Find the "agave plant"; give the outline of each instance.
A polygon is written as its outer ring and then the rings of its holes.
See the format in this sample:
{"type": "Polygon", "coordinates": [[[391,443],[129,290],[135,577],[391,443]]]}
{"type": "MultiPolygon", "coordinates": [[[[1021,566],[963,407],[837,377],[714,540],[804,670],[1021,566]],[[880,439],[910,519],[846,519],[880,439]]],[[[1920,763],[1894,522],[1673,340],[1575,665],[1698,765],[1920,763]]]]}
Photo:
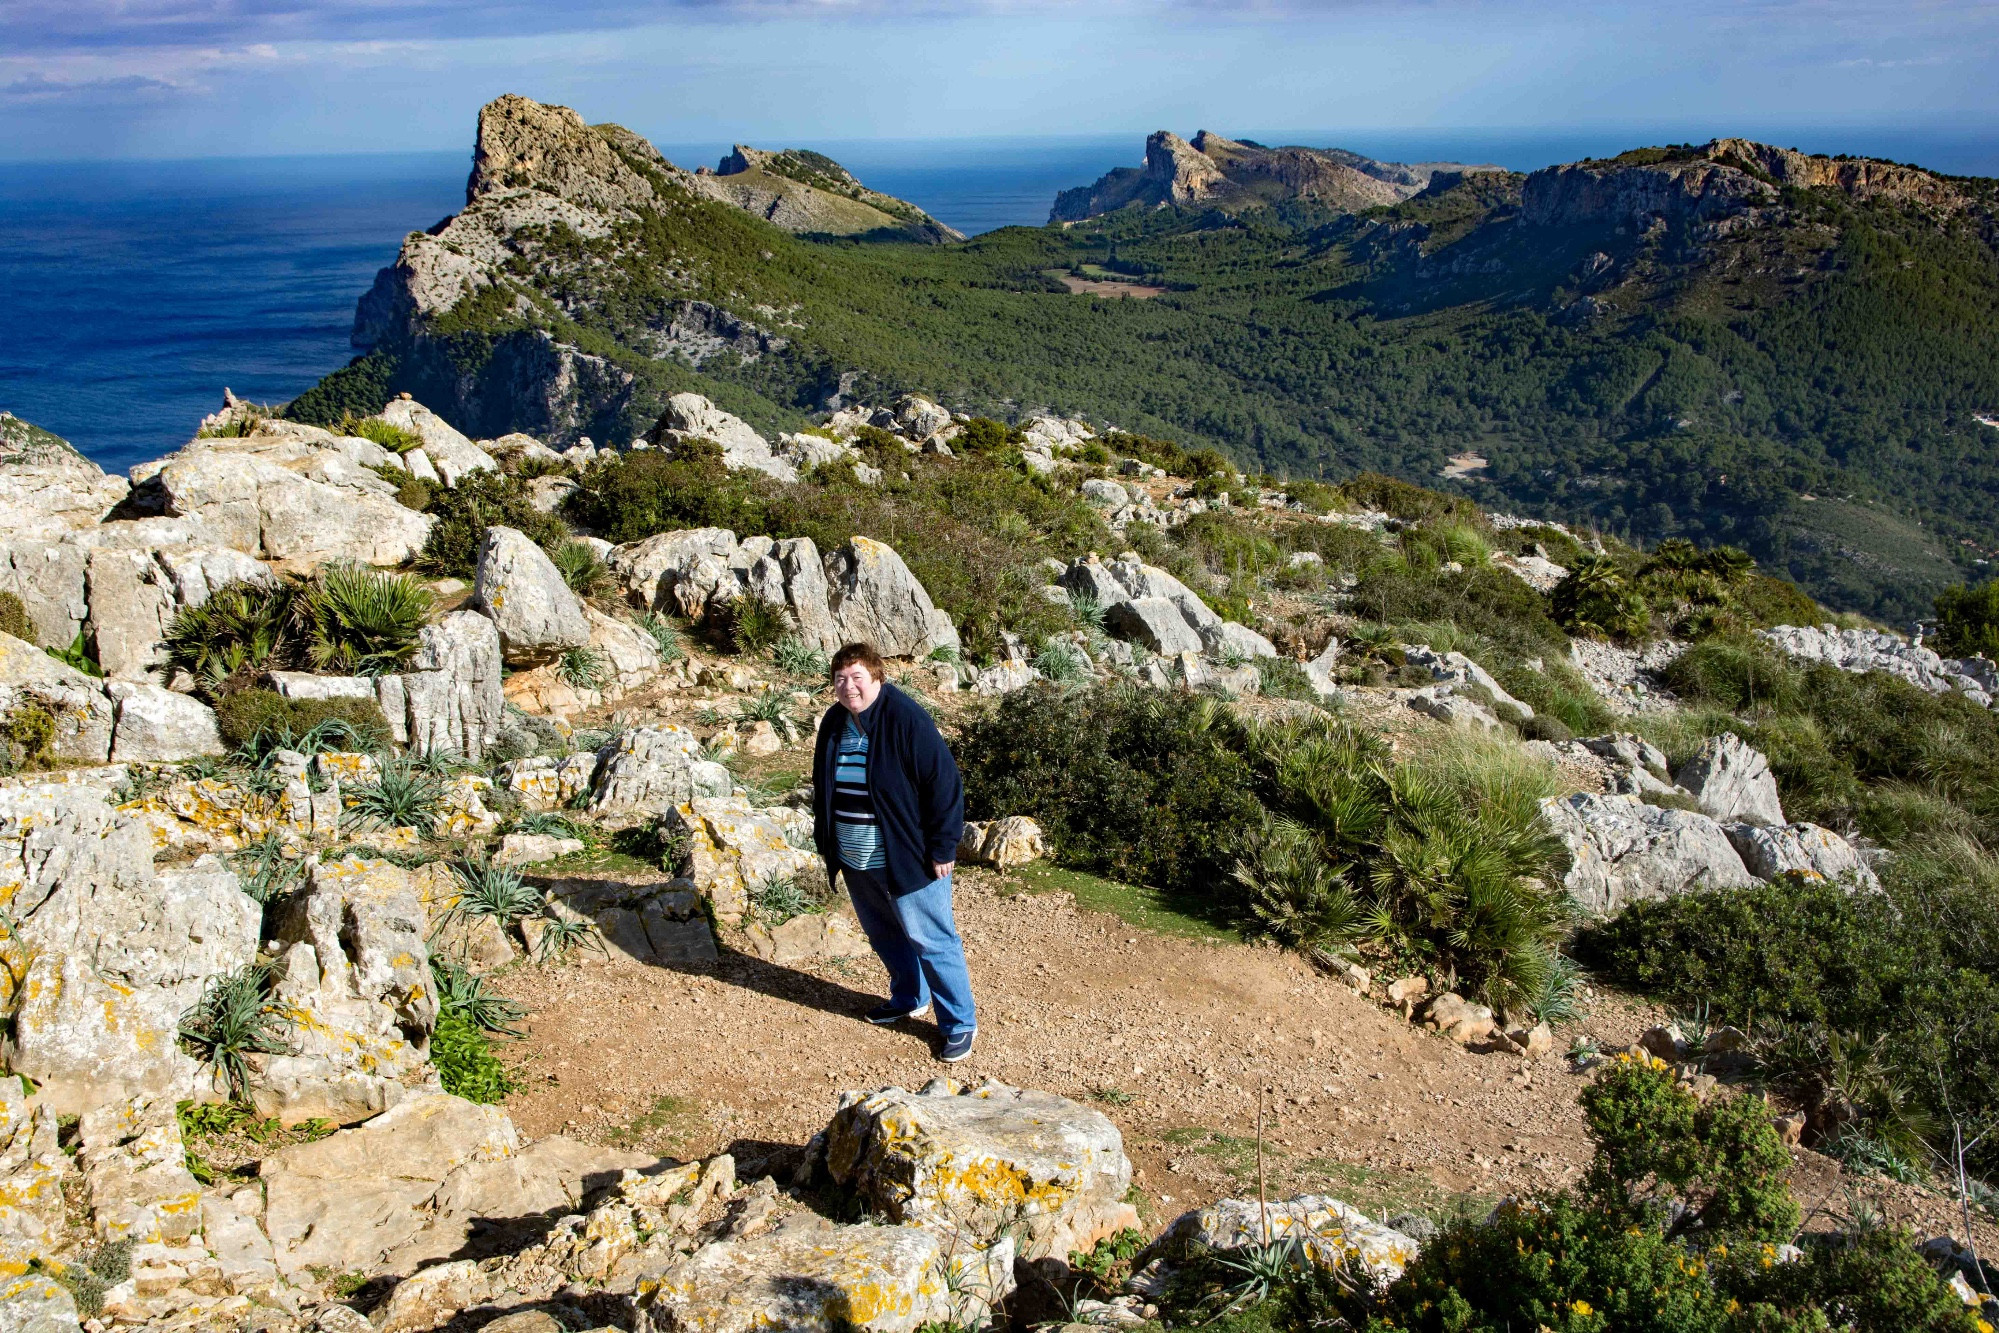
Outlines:
{"type": "Polygon", "coordinates": [[[165,661],[160,671],[169,678],[176,672],[184,672],[194,681],[197,690],[212,701],[231,677],[279,664],[289,646],[295,596],[288,587],[262,588],[240,581],[213,592],[205,602],[184,606],[171,620],[164,636],[165,661]]]}
{"type": "Polygon", "coordinates": [[[300,598],[300,617],[306,624],[309,656],[315,668],[365,676],[382,676],[399,669],[416,649],[420,633],[429,622],[435,601],[428,587],[416,577],[344,563],[327,565],[300,598]]]}

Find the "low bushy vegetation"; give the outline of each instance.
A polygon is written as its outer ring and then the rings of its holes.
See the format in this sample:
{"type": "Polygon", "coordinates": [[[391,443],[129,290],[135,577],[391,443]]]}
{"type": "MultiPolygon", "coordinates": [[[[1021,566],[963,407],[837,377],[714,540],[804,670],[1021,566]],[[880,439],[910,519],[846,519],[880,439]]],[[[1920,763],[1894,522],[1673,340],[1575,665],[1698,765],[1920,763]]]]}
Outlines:
{"type": "Polygon", "coordinates": [[[19,596],[12,592],[0,591],[0,632],[34,645],[38,640],[33,625],[19,596]]]}
{"type": "Polygon", "coordinates": [[[1380,739],[1337,720],[1252,725],[1213,699],[1113,686],[1078,692],[1022,691],[967,726],[960,744],[971,818],[1027,813],[1041,822],[1057,860],[1067,866],[1169,891],[1220,920],[1248,923],[1322,958],[1371,957],[1423,968],[1495,1000],[1519,999],[1543,987],[1564,916],[1556,878],[1564,863],[1560,845],[1537,821],[1537,801],[1553,790],[1547,771],[1509,746],[1466,741],[1421,763],[1395,764],[1380,739]]]}
{"type": "Polygon", "coordinates": [[[1446,1222],[1396,1281],[1377,1294],[1349,1270],[1315,1267],[1282,1241],[1217,1256],[1187,1256],[1190,1266],[1168,1298],[1177,1324],[1200,1324],[1229,1333],[1347,1328],[1374,1333],[1500,1333],[1521,1329],[1566,1333],[1819,1333],[1836,1328],[1862,1333],[1980,1333],[1985,1324],[1928,1265],[1909,1234],[1862,1215],[1840,1232],[1796,1235],[1802,1211],[1784,1183],[1790,1160],[1759,1098],[1721,1095],[1699,1102],[1660,1061],[1617,1057],[1581,1095],[1594,1158],[1578,1188],[1507,1199],[1486,1217],[1468,1212],[1446,1222]]]}
{"type": "Polygon", "coordinates": [[[218,727],[224,744],[233,751],[246,752],[253,760],[272,749],[283,748],[313,754],[322,749],[373,751],[388,745],[391,731],[376,701],[350,698],[322,699],[293,699],[264,688],[245,688],[222,697],[216,704],[218,727]]]}
{"type": "Polygon", "coordinates": [[[183,672],[210,703],[249,686],[262,673],[281,669],[300,669],[375,677],[396,671],[416,649],[420,633],[431,617],[435,606],[428,588],[414,576],[347,564],[329,564],[309,580],[260,586],[241,582],[217,590],[204,602],[180,608],[164,632],[164,677],[183,672]]]}
{"type": "Polygon", "coordinates": [[[1999,660],[1999,578],[1974,587],[1958,586],[1946,590],[1936,598],[1937,633],[1931,646],[1947,657],[1966,657],[1976,654],[1999,660]]]}
{"type": "Polygon", "coordinates": [[[534,508],[520,479],[501,471],[476,471],[460,477],[455,488],[423,487],[414,506],[437,517],[417,560],[418,567],[429,573],[468,579],[473,576],[487,527],[504,526],[520,531],[555,559],[572,542],[569,531],[559,518],[534,508]]]}

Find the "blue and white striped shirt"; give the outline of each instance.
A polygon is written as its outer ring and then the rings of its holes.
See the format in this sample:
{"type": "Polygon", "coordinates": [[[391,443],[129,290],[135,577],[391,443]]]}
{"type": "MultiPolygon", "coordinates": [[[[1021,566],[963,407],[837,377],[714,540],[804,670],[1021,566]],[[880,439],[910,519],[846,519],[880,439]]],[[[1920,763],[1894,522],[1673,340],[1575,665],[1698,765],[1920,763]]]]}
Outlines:
{"type": "Polygon", "coordinates": [[[841,863],[856,870],[880,870],[885,864],[879,828],[868,783],[868,738],[850,713],[836,753],[834,771],[833,816],[841,863]]]}

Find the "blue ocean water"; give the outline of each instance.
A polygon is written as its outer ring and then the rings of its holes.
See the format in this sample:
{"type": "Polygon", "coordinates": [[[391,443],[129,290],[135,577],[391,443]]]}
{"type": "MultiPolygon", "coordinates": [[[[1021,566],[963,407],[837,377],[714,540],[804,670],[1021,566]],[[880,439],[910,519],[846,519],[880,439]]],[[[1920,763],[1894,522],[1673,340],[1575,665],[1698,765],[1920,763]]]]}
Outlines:
{"type": "MultiPolygon", "coordinates": [[[[462,205],[467,153],[439,153],[0,165],[0,289],[6,301],[0,348],[0,407],[65,436],[108,469],[120,470],[180,446],[228,388],[255,401],[287,400],[348,359],[354,303],[410,230],[429,226],[462,205]]],[[[811,142],[874,187],[911,200],[969,235],[1008,225],[1041,225],[1056,192],[1142,159],[1142,134],[1069,138],[811,142]]],[[[1395,161],[1462,159],[1522,170],[1642,144],[1707,137],[1626,129],[1583,132],[1386,131],[1261,133],[1260,142],[1334,144],[1395,161]]],[[[1830,129],[1769,133],[1768,139],[1808,151],[1866,153],[1963,174],[1999,175],[1999,134],[1830,129]]],[[[661,142],[662,151],[683,166],[713,164],[730,145],[661,142]]]]}

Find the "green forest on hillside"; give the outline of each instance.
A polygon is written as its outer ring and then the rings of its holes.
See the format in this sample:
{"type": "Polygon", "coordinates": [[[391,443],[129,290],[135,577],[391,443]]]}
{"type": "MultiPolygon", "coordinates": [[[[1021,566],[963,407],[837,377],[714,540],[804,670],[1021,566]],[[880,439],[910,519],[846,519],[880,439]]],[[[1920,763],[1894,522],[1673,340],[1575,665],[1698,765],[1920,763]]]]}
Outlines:
{"type": "MultiPolygon", "coordinates": [[[[1713,236],[1658,224],[1641,236],[1606,227],[1531,227],[1517,219],[1518,178],[1476,178],[1399,206],[1348,216],[1296,203],[1243,212],[1129,211],[1066,228],[1011,228],[952,246],[868,244],[793,237],[741,212],[690,197],[653,172],[669,206],[594,242],[560,228],[518,238],[508,288],[485,288],[409,344],[379,348],[300,399],[294,413],[329,419],[387,396],[505,372],[517,337],[531,326],[636,371],[641,383],[598,438],[642,434],[665,395],[692,388],[765,429],[798,427],[855,370],[849,402],[922,391],[956,408],[1010,417],[1049,409],[1225,452],[1251,471],[1339,480],[1369,469],[1456,488],[1485,505],[1589,522],[1641,542],[1673,536],[1742,545],[1834,606],[1907,620],[1984,549],[1999,549],[1999,434],[1971,416],[1999,406],[1999,286],[1993,181],[1957,182],[1973,205],[1952,217],[1820,191],[1787,190],[1778,221],[1713,236]],[[663,309],[690,298],[712,301],[787,338],[785,349],[749,362],[718,356],[697,369],[632,350],[663,309]],[[1149,301],[1072,295],[1048,274],[1096,264],[1170,289],[1149,301]],[[1471,448],[1491,463],[1462,481],[1435,481],[1447,457],[1471,448]]],[[[502,422],[464,424],[497,435],[502,422]]]]}

